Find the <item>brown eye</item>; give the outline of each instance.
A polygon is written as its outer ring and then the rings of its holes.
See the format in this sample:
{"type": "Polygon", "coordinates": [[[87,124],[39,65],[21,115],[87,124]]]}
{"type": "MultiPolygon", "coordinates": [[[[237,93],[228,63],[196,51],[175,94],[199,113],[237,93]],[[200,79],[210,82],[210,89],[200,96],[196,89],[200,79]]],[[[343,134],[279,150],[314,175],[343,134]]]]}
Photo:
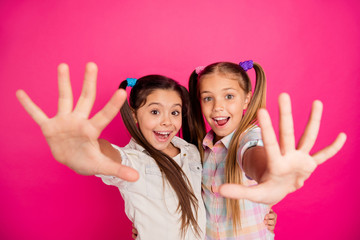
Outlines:
{"type": "Polygon", "coordinates": [[[157,110],[153,110],[152,109],[151,114],[156,115],[158,115],[160,112],[157,110]]]}
{"type": "Polygon", "coordinates": [[[234,97],[234,95],[228,94],[228,96],[227,94],[225,98],[228,99],[233,99],[234,97]]]}
{"type": "Polygon", "coordinates": [[[173,110],[172,115],[176,116],[180,115],[180,111],[174,111],[173,110]]]}
{"type": "Polygon", "coordinates": [[[204,97],[203,100],[204,102],[208,102],[212,100],[212,98],[210,97],[204,97]]]}

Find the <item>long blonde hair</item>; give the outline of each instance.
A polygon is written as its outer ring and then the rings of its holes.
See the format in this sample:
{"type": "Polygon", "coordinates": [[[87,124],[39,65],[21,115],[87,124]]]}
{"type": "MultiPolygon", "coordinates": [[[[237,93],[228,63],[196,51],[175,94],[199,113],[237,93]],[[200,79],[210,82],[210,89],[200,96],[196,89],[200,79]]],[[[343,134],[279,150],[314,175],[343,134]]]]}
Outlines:
{"type": "MultiPolygon", "coordinates": [[[[251,93],[252,89],[250,78],[244,69],[237,64],[229,62],[219,62],[206,66],[198,75],[195,70],[191,75],[189,81],[189,89],[192,106],[194,126],[196,127],[196,131],[194,131],[191,139],[193,143],[197,144],[203,160],[204,150],[202,146],[202,141],[206,134],[205,122],[201,113],[201,107],[199,99],[199,83],[203,77],[213,74],[220,74],[237,80],[240,86],[244,91],[245,94],[251,93]]],[[[266,106],[266,79],[265,74],[261,66],[256,63],[252,63],[256,74],[256,79],[255,88],[248,107],[237,128],[231,140],[225,164],[225,183],[231,183],[242,184],[242,171],[237,160],[237,152],[239,147],[240,137],[246,130],[256,125],[257,121],[257,111],[266,106]]],[[[234,231],[237,232],[239,226],[241,226],[241,218],[239,200],[235,199],[226,199],[227,217],[232,219],[234,231]]]]}

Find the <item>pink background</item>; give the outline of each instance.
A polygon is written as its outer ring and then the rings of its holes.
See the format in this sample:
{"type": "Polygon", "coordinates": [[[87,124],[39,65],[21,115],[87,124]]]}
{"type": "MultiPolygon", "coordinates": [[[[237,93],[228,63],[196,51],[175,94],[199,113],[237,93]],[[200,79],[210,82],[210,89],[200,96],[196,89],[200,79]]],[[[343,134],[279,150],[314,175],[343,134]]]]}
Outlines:
{"type": "MultiPolygon", "coordinates": [[[[185,85],[192,70],[197,66],[225,60],[237,62],[241,60],[254,59],[264,67],[268,80],[268,109],[277,125],[277,95],[282,92],[289,92],[292,97],[297,138],[303,131],[313,99],[321,99],[325,105],[322,125],[315,150],[328,145],[341,130],[348,134],[348,141],[342,150],[333,158],[318,168],[301,190],[290,195],[274,208],[278,215],[276,230],[276,239],[359,239],[359,181],[357,177],[360,165],[355,148],[359,140],[359,99],[360,29],[359,4],[357,0],[249,1],[242,0],[222,1],[165,1],[144,0],[130,1],[75,1],[71,0],[55,1],[3,1],[0,4],[0,98],[1,105],[0,166],[0,239],[131,239],[131,225],[123,211],[123,202],[116,188],[107,186],[95,177],[86,177],[78,175],[53,159],[39,128],[25,112],[15,98],[15,89],[24,88],[49,116],[55,115],[57,106],[57,90],[56,67],[60,62],[69,63],[75,98],[79,96],[85,63],[92,60],[99,65],[98,92],[94,112],[102,107],[124,78],[156,73],[173,77],[185,85]]],[[[102,137],[122,147],[129,139],[119,116],[104,131],[102,137]]]]}

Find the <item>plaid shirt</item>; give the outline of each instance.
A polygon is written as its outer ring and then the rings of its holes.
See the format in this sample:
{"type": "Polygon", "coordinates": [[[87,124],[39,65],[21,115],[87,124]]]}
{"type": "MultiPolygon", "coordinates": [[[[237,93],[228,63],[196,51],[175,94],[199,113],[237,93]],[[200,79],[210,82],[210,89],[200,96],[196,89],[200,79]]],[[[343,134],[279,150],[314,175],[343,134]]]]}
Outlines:
{"type": "MultiPolygon", "coordinates": [[[[267,205],[256,203],[246,200],[240,200],[241,222],[241,228],[239,227],[238,233],[235,237],[232,220],[227,218],[226,203],[226,199],[219,195],[217,191],[220,185],[224,183],[225,169],[225,161],[231,139],[234,133],[232,133],[213,144],[214,132],[210,131],[205,137],[203,141],[203,146],[205,150],[203,166],[202,185],[203,183],[202,194],[205,205],[207,222],[206,227],[206,239],[222,239],[226,240],[243,239],[273,239],[275,235],[268,230],[263,222],[265,215],[270,211],[267,205]]],[[[260,128],[256,127],[244,133],[241,137],[240,145],[238,151],[238,160],[241,167],[242,165],[242,157],[246,149],[257,145],[262,146],[262,144],[260,128]]],[[[256,184],[256,181],[247,178],[243,172],[243,184],[247,186],[256,184]]]]}

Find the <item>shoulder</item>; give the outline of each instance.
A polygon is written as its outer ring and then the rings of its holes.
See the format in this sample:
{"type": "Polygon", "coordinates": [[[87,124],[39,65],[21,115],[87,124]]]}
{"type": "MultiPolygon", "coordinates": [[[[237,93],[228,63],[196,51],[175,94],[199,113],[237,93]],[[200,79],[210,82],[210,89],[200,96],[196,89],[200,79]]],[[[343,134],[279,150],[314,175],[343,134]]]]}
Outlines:
{"type": "Polygon", "coordinates": [[[138,144],[132,139],[126,146],[122,147],[120,147],[114,144],[111,144],[113,148],[117,150],[120,154],[122,159],[122,164],[128,166],[138,169],[141,165],[146,164],[148,164],[152,162],[152,158],[147,153],[143,147],[142,147],[138,144]]]}
{"type": "Polygon", "coordinates": [[[197,147],[194,145],[180,138],[175,136],[172,141],[172,142],[177,148],[181,149],[181,151],[186,153],[190,158],[192,160],[196,161],[200,161],[200,155],[197,147]]]}
{"type": "Polygon", "coordinates": [[[254,140],[258,140],[262,139],[261,132],[261,128],[256,125],[253,126],[249,128],[240,135],[240,141],[242,142],[246,142],[254,140]]]}
{"type": "Polygon", "coordinates": [[[254,125],[254,126],[248,129],[242,134],[241,133],[240,140],[238,150],[238,155],[239,153],[241,158],[242,157],[245,151],[250,148],[252,147],[259,146],[263,146],[263,143],[261,133],[261,128],[256,125],[254,125]]]}
{"type": "Polygon", "coordinates": [[[177,147],[181,149],[185,149],[186,147],[186,149],[193,148],[195,147],[196,148],[194,145],[176,136],[175,135],[171,142],[177,147]]]}
{"type": "Polygon", "coordinates": [[[256,134],[261,133],[261,128],[257,125],[255,125],[247,129],[244,133],[247,134],[256,134]]]}
{"type": "Polygon", "coordinates": [[[256,146],[261,146],[263,145],[262,141],[261,130],[257,125],[255,125],[249,128],[244,132],[240,135],[240,138],[238,150],[239,151],[243,154],[245,150],[251,147],[256,146]]]}
{"type": "Polygon", "coordinates": [[[129,153],[133,155],[138,155],[140,156],[145,154],[146,156],[146,150],[133,139],[130,139],[129,143],[126,146],[122,147],[117,146],[113,144],[111,145],[119,151],[125,153],[129,153]]]}

